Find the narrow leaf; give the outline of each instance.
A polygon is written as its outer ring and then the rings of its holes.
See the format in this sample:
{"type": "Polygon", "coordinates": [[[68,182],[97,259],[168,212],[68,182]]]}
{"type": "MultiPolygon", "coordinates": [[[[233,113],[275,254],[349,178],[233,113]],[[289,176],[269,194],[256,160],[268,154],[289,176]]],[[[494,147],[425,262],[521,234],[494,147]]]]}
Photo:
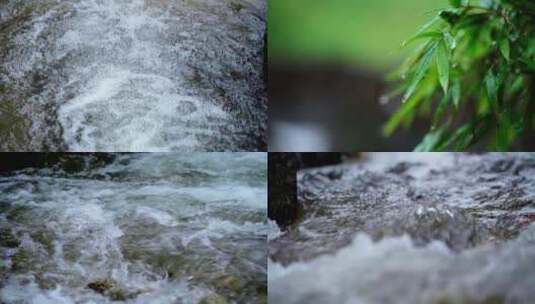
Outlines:
{"type": "Polygon", "coordinates": [[[457,44],[455,39],[450,32],[446,32],[445,34],[444,32],[444,39],[446,43],[450,50],[454,50],[455,49],[457,44]]]}
{"type": "Polygon", "coordinates": [[[415,92],[418,85],[424,77],[430,66],[431,62],[436,50],[437,46],[435,42],[429,49],[423,57],[420,62],[417,69],[403,98],[403,102],[407,101],[415,92]]]}
{"type": "Polygon", "coordinates": [[[499,48],[502,54],[507,61],[510,61],[510,45],[509,41],[507,37],[505,37],[499,41],[499,48]]]}
{"type": "Polygon", "coordinates": [[[436,60],[438,73],[440,82],[445,94],[448,92],[449,78],[450,67],[449,62],[449,53],[446,45],[443,40],[438,45],[436,60]]]}
{"type": "Polygon", "coordinates": [[[436,130],[428,133],[420,143],[415,147],[414,152],[426,152],[435,151],[437,146],[441,140],[443,132],[443,129],[438,129],[436,130]]]}
{"type": "Polygon", "coordinates": [[[404,47],[413,42],[420,39],[428,38],[437,39],[442,37],[442,33],[435,31],[431,31],[433,32],[426,32],[420,33],[403,42],[401,46],[404,47]]]}
{"type": "Polygon", "coordinates": [[[429,29],[435,25],[435,23],[436,23],[441,20],[441,19],[440,15],[436,15],[436,16],[431,19],[431,20],[426,23],[421,27],[418,30],[416,34],[417,35],[421,34],[421,33],[425,32],[429,29]]]}

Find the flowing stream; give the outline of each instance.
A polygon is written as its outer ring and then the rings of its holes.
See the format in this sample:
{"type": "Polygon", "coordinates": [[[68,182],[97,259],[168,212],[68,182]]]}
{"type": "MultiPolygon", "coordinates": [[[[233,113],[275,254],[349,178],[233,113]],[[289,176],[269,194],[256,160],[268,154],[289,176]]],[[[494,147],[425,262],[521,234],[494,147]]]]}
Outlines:
{"type": "Polygon", "coordinates": [[[267,100],[263,73],[265,18],[266,4],[263,0],[33,0],[1,0],[0,5],[0,112],[5,123],[0,126],[0,146],[3,150],[116,151],[255,151],[264,149],[267,114],[267,100]]]}
{"type": "Polygon", "coordinates": [[[117,155],[111,163],[103,164],[91,162],[80,170],[67,172],[58,166],[4,173],[0,178],[0,253],[2,260],[0,267],[0,302],[12,304],[25,303],[104,303],[120,301],[130,303],[200,303],[204,304],[241,303],[266,303],[267,299],[266,188],[266,155],[262,153],[186,153],[180,154],[137,154],[117,155]]]}
{"type": "Polygon", "coordinates": [[[535,158],[534,153],[488,154],[470,154],[370,153],[357,162],[328,167],[303,170],[298,173],[298,201],[304,207],[299,222],[281,231],[273,221],[268,223],[269,256],[268,271],[269,303],[345,303],[360,304],[418,303],[447,304],[531,303],[535,297],[535,158]]]}

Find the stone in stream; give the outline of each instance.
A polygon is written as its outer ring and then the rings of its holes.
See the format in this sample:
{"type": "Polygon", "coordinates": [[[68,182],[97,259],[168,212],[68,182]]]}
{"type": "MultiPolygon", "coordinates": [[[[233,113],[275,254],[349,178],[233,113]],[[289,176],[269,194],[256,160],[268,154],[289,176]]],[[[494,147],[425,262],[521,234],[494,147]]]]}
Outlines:
{"type": "Polygon", "coordinates": [[[122,290],[114,280],[110,279],[100,279],[89,283],[87,286],[88,288],[93,290],[98,293],[107,296],[114,301],[124,301],[128,299],[128,297],[124,290],[122,290]]]}
{"type": "Polygon", "coordinates": [[[22,248],[20,248],[11,258],[11,270],[15,273],[22,273],[27,271],[30,270],[31,266],[31,254],[26,249],[22,248]]]}

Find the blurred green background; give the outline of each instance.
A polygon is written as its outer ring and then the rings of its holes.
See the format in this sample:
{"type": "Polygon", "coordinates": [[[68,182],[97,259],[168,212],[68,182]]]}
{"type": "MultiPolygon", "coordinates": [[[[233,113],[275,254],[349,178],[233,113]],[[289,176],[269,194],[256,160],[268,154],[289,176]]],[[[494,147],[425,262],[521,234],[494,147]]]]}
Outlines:
{"type": "Polygon", "coordinates": [[[401,61],[406,52],[400,49],[401,42],[411,36],[426,20],[430,19],[436,10],[447,6],[448,0],[268,0],[268,32],[270,64],[274,63],[293,62],[305,63],[314,62],[328,62],[342,64],[352,64],[372,70],[384,71],[391,68],[401,61]]]}

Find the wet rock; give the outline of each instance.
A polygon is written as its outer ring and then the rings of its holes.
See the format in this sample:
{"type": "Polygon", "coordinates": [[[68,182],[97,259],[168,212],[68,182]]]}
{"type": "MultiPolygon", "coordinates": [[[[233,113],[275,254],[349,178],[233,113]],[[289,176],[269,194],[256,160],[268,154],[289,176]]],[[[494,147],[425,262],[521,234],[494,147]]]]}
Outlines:
{"type": "Polygon", "coordinates": [[[208,296],[201,299],[198,303],[199,304],[225,304],[229,303],[226,299],[226,298],[220,295],[216,294],[212,294],[208,296]]]}
{"type": "Polygon", "coordinates": [[[49,290],[55,289],[57,285],[57,280],[52,277],[48,276],[44,273],[40,273],[36,275],[35,276],[35,280],[39,287],[39,288],[49,290]]]}
{"type": "Polygon", "coordinates": [[[28,271],[31,267],[30,262],[30,258],[31,258],[30,254],[26,249],[22,248],[21,248],[12,256],[11,261],[11,270],[15,273],[20,273],[28,271]]]}
{"type": "Polygon", "coordinates": [[[20,241],[13,235],[11,229],[7,228],[0,228],[0,246],[5,247],[11,248],[15,248],[19,246],[20,245],[20,241]]]}
{"type": "Polygon", "coordinates": [[[389,155],[385,163],[363,162],[297,171],[298,203],[301,209],[300,221],[275,239],[270,240],[269,255],[273,260],[285,265],[297,261],[305,261],[327,253],[333,253],[351,243],[356,232],[365,232],[376,240],[389,236],[410,235],[416,245],[423,246],[433,241],[442,241],[451,249],[458,252],[488,243],[499,243],[514,238],[535,220],[532,209],[535,205],[535,155],[527,153],[508,154],[491,153],[487,154],[416,154],[410,159],[389,160],[396,155],[389,155]]]}
{"type": "Polygon", "coordinates": [[[31,217],[32,216],[28,213],[30,212],[32,208],[27,206],[23,206],[17,205],[16,206],[12,206],[9,210],[6,216],[6,217],[9,221],[13,221],[19,223],[24,223],[30,221],[31,217]]]}
{"type": "Polygon", "coordinates": [[[426,205],[418,204],[415,208],[411,208],[406,212],[401,213],[398,219],[395,219],[383,226],[368,227],[366,230],[370,232],[376,239],[380,239],[386,236],[400,236],[405,233],[410,235],[414,243],[421,246],[425,245],[432,241],[436,240],[443,241],[451,248],[457,251],[467,248],[473,247],[477,242],[477,234],[475,230],[475,222],[472,217],[461,210],[438,204],[432,204],[426,205]]]}
{"type": "Polygon", "coordinates": [[[124,301],[128,299],[127,295],[124,290],[122,290],[114,280],[110,279],[101,279],[88,283],[87,287],[92,290],[103,295],[107,296],[114,301],[124,301]]]}
{"type": "Polygon", "coordinates": [[[41,244],[45,250],[46,250],[49,255],[53,255],[54,251],[53,236],[48,233],[44,231],[38,231],[36,232],[31,234],[31,238],[35,241],[41,244]]]}
{"type": "Polygon", "coordinates": [[[180,277],[180,274],[184,272],[186,261],[183,256],[179,255],[172,255],[163,253],[149,258],[147,261],[148,264],[153,266],[165,275],[170,279],[176,279],[180,277]]]}
{"type": "Polygon", "coordinates": [[[217,287],[231,290],[235,292],[238,292],[244,285],[242,281],[238,278],[235,276],[229,275],[221,278],[220,278],[216,284],[217,287]]]}

